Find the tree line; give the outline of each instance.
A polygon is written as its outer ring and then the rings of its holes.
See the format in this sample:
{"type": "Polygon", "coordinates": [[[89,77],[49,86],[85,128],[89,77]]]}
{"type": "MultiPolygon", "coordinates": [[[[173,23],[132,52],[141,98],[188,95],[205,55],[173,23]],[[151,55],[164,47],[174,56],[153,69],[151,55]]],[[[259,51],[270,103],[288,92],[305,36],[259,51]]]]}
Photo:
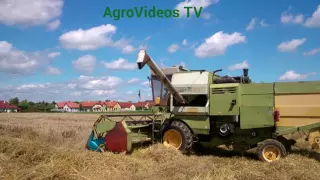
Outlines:
{"type": "Polygon", "coordinates": [[[49,112],[50,110],[55,108],[55,101],[49,102],[44,101],[36,102],[29,101],[25,99],[25,100],[20,101],[18,97],[14,97],[14,98],[9,99],[9,103],[18,107],[19,107],[21,112],[49,112]]]}

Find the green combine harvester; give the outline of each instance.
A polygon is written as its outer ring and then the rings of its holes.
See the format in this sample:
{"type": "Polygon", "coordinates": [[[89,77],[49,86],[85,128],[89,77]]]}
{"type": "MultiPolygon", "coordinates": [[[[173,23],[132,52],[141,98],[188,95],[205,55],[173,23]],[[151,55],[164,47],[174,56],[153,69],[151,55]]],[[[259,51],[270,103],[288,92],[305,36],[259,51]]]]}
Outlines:
{"type": "Polygon", "coordinates": [[[160,69],[145,51],[141,50],[138,55],[137,64],[140,70],[147,64],[151,70],[150,78],[154,103],[157,110],[150,114],[101,115],[94,125],[87,144],[88,149],[101,152],[109,151],[114,152],[131,152],[135,146],[145,143],[154,143],[158,142],[186,153],[191,152],[196,145],[214,147],[225,145],[237,151],[246,151],[255,147],[260,160],[271,162],[287,155],[291,146],[296,142],[284,136],[299,132],[308,132],[307,140],[314,150],[318,151],[320,147],[320,81],[260,83],[253,83],[248,75],[248,69],[243,69],[243,76],[232,77],[216,75],[219,70],[212,72],[201,70],[187,70],[180,66],[160,69]]]}

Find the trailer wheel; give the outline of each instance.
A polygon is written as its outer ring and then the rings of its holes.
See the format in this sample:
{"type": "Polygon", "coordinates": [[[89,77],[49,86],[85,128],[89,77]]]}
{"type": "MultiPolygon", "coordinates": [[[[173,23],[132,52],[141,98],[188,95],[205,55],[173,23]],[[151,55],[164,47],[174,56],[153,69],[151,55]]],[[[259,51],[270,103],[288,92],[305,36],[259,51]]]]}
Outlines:
{"type": "Polygon", "coordinates": [[[163,142],[164,146],[168,147],[172,147],[183,152],[184,153],[188,153],[190,152],[193,145],[193,140],[192,133],[188,126],[187,126],[183,123],[179,121],[173,121],[173,122],[164,128],[163,138],[163,142]]]}
{"type": "Polygon", "coordinates": [[[272,162],[284,157],[288,154],[287,153],[285,146],[280,142],[276,140],[272,139],[269,139],[262,142],[262,143],[258,145],[257,150],[257,154],[259,159],[266,162],[272,162]]]}

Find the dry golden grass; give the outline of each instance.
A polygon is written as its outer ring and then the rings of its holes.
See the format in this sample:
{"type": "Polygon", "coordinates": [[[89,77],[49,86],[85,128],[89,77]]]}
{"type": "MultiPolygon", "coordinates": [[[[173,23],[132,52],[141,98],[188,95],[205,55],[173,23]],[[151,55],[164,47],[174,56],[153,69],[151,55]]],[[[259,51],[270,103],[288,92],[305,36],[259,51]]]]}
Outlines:
{"type": "MultiPolygon", "coordinates": [[[[278,162],[272,163],[265,163],[258,161],[250,155],[241,156],[234,153],[227,153],[221,150],[215,151],[210,155],[202,156],[193,155],[189,156],[183,155],[176,151],[159,145],[155,145],[134,151],[131,155],[107,153],[99,153],[86,151],[84,147],[93,123],[98,118],[99,114],[55,114],[33,113],[27,114],[21,113],[3,114],[0,114],[0,179],[49,179],[144,179],[192,179],[196,180],[209,179],[245,179],[249,180],[254,179],[277,179],[282,180],[295,179],[318,180],[320,167],[319,158],[319,154],[313,153],[301,148],[296,148],[292,154],[278,162]]],[[[300,141],[300,146],[304,145],[303,141],[300,141]]]]}

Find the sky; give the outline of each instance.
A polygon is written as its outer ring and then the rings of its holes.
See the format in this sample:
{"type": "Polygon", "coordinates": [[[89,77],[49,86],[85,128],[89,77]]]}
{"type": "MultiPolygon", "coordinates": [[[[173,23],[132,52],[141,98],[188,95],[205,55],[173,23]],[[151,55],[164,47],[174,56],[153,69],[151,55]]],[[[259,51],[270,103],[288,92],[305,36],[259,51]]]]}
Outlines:
{"type": "Polygon", "coordinates": [[[242,75],[242,68],[249,68],[249,75],[254,82],[311,81],[319,79],[320,51],[320,0],[296,0],[263,1],[249,0],[242,1],[228,0],[172,0],[158,1],[140,0],[94,1],[84,0],[80,1],[72,0],[1,0],[0,8],[0,100],[8,100],[13,97],[35,101],[73,101],[98,100],[137,101],[139,89],[143,100],[148,100],[152,98],[147,78],[150,74],[150,69],[146,66],[141,70],[137,69],[136,60],[139,49],[146,49],[149,54],[161,68],[177,65],[181,65],[189,69],[204,69],[210,71],[218,69],[224,69],[218,74],[235,76],[242,75]],[[126,11],[134,8],[148,11],[154,9],[169,13],[179,9],[179,17],[139,16],[126,16],[126,11]],[[117,18],[103,15],[107,14],[116,14],[117,10],[124,11],[124,17],[117,18]],[[196,7],[196,11],[192,10],[189,15],[184,7],[196,7]],[[203,10],[197,18],[195,11],[199,15],[201,6],[203,10]]]}

